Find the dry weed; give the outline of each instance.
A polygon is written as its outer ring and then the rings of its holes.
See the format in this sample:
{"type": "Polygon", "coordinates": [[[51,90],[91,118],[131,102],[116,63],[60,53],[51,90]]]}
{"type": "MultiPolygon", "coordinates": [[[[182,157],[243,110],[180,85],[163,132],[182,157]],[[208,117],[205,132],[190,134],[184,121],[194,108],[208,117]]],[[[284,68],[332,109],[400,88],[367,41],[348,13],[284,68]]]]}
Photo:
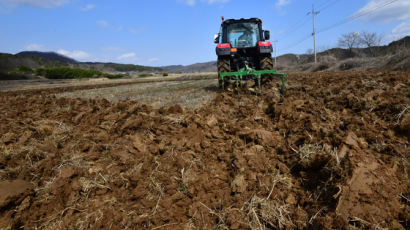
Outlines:
{"type": "Polygon", "coordinates": [[[226,213],[225,213],[221,211],[216,211],[210,208],[201,202],[199,203],[206,208],[209,212],[210,214],[215,216],[218,217],[218,223],[216,225],[216,229],[229,229],[227,223],[226,225],[225,216],[226,213]]]}
{"type": "Polygon", "coordinates": [[[80,177],[79,181],[82,188],[82,191],[86,193],[87,194],[86,197],[88,197],[89,193],[95,188],[103,188],[111,190],[111,188],[107,185],[109,185],[109,181],[105,178],[109,178],[109,176],[104,177],[101,173],[97,173],[94,178],[80,177]]]}
{"type": "Polygon", "coordinates": [[[323,147],[317,144],[304,144],[304,145],[300,147],[298,152],[299,154],[300,162],[307,163],[311,162],[311,161],[314,157],[314,155],[319,154],[323,152],[323,147]]]}
{"type": "Polygon", "coordinates": [[[254,195],[249,202],[246,203],[244,207],[248,221],[249,227],[252,229],[264,230],[265,229],[277,228],[282,229],[287,228],[291,228],[295,226],[290,215],[289,206],[280,200],[271,200],[268,198],[261,198],[255,195],[254,195]]]}
{"type": "Polygon", "coordinates": [[[396,123],[397,124],[401,123],[400,122],[400,121],[404,115],[405,114],[409,111],[410,107],[408,106],[406,106],[399,114],[395,115],[396,123]]]}
{"type": "Polygon", "coordinates": [[[349,222],[353,229],[369,229],[382,230],[386,230],[390,228],[385,228],[381,227],[382,224],[386,224],[385,223],[384,221],[380,223],[373,223],[366,220],[362,219],[358,217],[354,217],[351,219],[349,219],[349,222]]]}
{"type": "Polygon", "coordinates": [[[52,186],[56,178],[55,176],[54,176],[44,183],[43,186],[34,188],[37,195],[38,200],[44,200],[46,201],[53,198],[53,194],[52,196],[50,189],[51,191],[51,186],[52,186]]]}

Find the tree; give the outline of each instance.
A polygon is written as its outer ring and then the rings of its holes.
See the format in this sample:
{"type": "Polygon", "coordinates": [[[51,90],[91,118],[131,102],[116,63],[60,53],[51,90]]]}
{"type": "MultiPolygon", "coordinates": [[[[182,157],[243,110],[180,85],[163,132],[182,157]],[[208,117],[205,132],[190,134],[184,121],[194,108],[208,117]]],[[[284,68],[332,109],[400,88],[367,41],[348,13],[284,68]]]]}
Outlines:
{"type": "Polygon", "coordinates": [[[368,48],[376,46],[379,46],[381,42],[382,38],[382,36],[374,32],[369,32],[363,31],[360,36],[360,44],[368,48]]]}
{"type": "Polygon", "coordinates": [[[338,42],[340,47],[344,47],[349,49],[351,52],[353,47],[354,49],[360,45],[360,33],[356,32],[350,32],[352,33],[343,34],[341,38],[339,38],[339,42],[338,42]]]}

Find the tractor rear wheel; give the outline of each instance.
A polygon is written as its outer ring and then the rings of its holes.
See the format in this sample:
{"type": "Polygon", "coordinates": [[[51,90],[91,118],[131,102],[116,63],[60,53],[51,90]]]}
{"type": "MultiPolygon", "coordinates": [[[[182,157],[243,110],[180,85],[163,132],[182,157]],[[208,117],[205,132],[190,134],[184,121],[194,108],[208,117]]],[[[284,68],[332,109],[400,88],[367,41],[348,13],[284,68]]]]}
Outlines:
{"type": "Polygon", "coordinates": [[[223,82],[219,75],[221,73],[226,73],[231,71],[230,62],[230,58],[228,57],[218,57],[217,65],[218,75],[218,85],[220,89],[225,88],[228,86],[228,82],[225,78],[223,82]]]}
{"type": "MultiPolygon", "coordinates": [[[[274,68],[273,61],[271,55],[263,57],[260,58],[260,66],[261,70],[273,70],[274,68]]],[[[265,84],[270,78],[271,80],[271,76],[269,76],[269,74],[266,74],[262,76],[262,84],[265,84]]]]}

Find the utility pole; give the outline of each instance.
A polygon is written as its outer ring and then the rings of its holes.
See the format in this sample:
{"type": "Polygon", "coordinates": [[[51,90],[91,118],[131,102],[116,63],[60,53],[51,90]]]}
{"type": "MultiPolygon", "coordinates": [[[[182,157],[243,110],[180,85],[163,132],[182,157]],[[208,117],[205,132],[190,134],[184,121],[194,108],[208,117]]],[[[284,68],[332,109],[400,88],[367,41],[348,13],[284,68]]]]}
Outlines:
{"type": "Polygon", "coordinates": [[[277,44],[278,40],[275,40],[271,42],[275,43],[274,44],[274,54],[275,68],[277,64],[277,44]]]}
{"type": "Polygon", "coordinates": [[[315,13],[314,6],[313,4],[312,6],[312,12],[308,12],[308,16],[310,14],[312,14],[313,18],[313,32],[312,34],[314,42],[314,62],[317,63],[317,56],[316,41],[316,37],[315,20],[315,15],[319,14],[320,12],[321,11],[316,11],[315,13]]]}

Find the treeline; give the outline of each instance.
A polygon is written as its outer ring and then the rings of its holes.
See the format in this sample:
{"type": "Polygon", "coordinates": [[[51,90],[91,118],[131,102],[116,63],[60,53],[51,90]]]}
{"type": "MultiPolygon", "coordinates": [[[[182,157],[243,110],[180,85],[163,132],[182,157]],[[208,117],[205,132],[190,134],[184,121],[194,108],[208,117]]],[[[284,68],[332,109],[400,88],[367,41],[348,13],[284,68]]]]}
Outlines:
{"type": "Polygon", "coordinates": [[[127,72],[136,71],[141,72],[143,71],[158,72],[162,71],[162,69],[158,67],[153,67],[143,66],[131,64],[126,64],[108,63],[104,63],[104,68],[110,68],[116,71],[123,72],[127,72]]]}
{"type": "Polygon", "coordinates": [[[360,48],[358,47],[368,48],[376,46],[380,46],[383,36],[374,32],[368,32],[364,31],[362,32],[352,32],[344,34],[341,35],[338,42],[339,47],[346,48],[350,50],[354,48],[360,48]]]}
{"type": "Polygon", "coordinates": [[[32,69],[28,67],[22,66],[18,68],[18,72],[29,73],[33,73],[38,76],[42,76],[49,79],[71,79],[92,78],[96,78],[103,77],[113,79],[121,78],[128,75],[122,74],[114,74],[104,73],[100,71],[96,70],[91,70],[75,68],[65,67],[42,68],[32,69]]]}

